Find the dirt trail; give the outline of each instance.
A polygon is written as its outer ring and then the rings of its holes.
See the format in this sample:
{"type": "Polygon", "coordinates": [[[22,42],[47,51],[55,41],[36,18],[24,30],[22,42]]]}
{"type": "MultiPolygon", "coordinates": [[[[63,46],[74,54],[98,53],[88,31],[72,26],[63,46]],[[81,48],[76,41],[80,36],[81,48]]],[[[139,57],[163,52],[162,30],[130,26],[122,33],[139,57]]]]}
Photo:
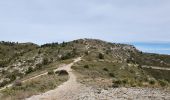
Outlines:
{"type": "Polygon", "coordinates": [[[38,95],[36,95],[26,99],[27,100],[68,100],[72,97],[70,96],[74,96],[76,92],[77,94],[78,92],[80,89],[80,88],[82,85],[76,81],[76,77],[73,73],[71,67],[74,63],[80,61],[81,59],[80,57],[76,59],[75,58],[74,62],[65,66],[59,68],[55,71],[60,70],[66,70],[69,74],[69,80],[58,87],[56,89],[48,91],[48,92],[38,95]]]}
{"type": "Polygon", "coordinates": [[[156,100],[170,100],[170,92],[162,90],[149,88],[113,88],[105,89],[90,87],[86,87],[86,86],[76,81],[76,77],[73,72],[71,68],[72,65],[76,62],[80,61],[81,59],[82,58],[78,58],[72,63],[68,65],[59,68],[56,70],[61,70],[63,69],[68,71],[69,75],[69,80],[61,85],[57,88],[53,90],[51,90],[45,93],[38,95],[36,95],[26,99],[27,100],[129,100],[127,99],[134,100],[156,100]]]}
{"type": "Polygon", "coordinates": [[[161,70],[169,70],[170,72],[170,68],[161,67],[155,66],[150,66],[144,65],[141,67],[145,68],[149,68],[161,70]]]}
{"type": "MultiPolygon", "coordinates": [[[[30,78],[22,81],[24,83],[30,80],[32,80],[41,76],[48,74],[48,72],[43,73],[41,74],[30,78]]],[[[12,83],[8,85],[3,87],[3,88],[0,89],[0,91],[5,90],[3,89],[9,88],[13,86],[13,83],[12,83]]]]}
{"type": "MultiPolygon", "coordinates": [[[[40,74],[36,76],[30,78],[22,81],[24,83],[28,81],[32,80],[41,76],[46,75],[49,73],[47,72],[40,74]]],[[[9,84],[1,88],[0,87],[0,91],[5,90],[3,89],[9,88],[13,86],[13,83],[9,84]]],[[[65,68],[65,66],[69,66],[67,65],[63,64],[65,65],[63,65],[53,71],[55,71],[60,70],[64,68],[65,68]],[[64,67],[63,67],[63,66],[64,66],[64,67]]],[[[72,64],[80,60],[82,58],[78,57],[80,58],[75,59],[73,63],[69,64],[69,65],[73,66],[70,64],[72,64]]],[[[69,70],[70,70],[70,69],[69,68],[69,70]]]]}

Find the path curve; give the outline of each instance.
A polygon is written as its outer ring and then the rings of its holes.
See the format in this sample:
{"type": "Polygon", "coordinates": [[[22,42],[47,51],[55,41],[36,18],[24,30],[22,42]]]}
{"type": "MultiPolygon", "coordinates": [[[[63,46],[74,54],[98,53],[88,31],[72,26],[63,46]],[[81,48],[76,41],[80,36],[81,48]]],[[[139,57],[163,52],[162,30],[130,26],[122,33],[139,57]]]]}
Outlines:
{"type": "MultiPolygon", "coordinates": [[[[22,83],[25,83],[26,82],[37,78],[48,74],[48,72],[47,72],[40,74],[27,79],[23,80],[22,83]]],[[[1,88],[0,87],[0,91],[4,90],[4,89],[12,87],[14,83],[10,83],[12,84],[9,84],[1,88]]],[[[61,68],[63,66],[65,65],[63,65],[58,68],[58,69],[61,68]]],[[[54,71],[58,70],[56,69],[54,71]]]]}
{"type": "Polygon", "coordinates": [[[26,98],[26,100],[69,100],[71,97],[72,96],[79,91],[81,86],[83,85],[81,84],[76,81],[76,77],[72,71],[71,66],[75,63],[81,60],[81,57],[80,57],[76,59],[75,58],[74,62],[65,66],[59,68],[55,71],[60,70],[66,70],[69,74],[69,80],[64,83],[55,89],[53,90],[51,90],[45,93],[37,95],[35,95],[29,98],[26,98]]]}

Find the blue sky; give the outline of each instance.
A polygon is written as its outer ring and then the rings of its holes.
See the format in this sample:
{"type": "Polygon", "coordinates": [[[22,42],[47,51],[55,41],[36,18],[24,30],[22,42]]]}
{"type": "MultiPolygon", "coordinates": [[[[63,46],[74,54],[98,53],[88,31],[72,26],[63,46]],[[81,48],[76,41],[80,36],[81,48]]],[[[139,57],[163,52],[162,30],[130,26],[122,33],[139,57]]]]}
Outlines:
{"type": "Polygon", "coordinates": [[[107,41],[116,42],[160,42],[170,42],[170,0],[0,0],[0,40],[10,41],[29,42],[34,42],[40,44],[48,42],[60,41],[67,41],[80,38],[95,38],[102,39],[107,41]]]}

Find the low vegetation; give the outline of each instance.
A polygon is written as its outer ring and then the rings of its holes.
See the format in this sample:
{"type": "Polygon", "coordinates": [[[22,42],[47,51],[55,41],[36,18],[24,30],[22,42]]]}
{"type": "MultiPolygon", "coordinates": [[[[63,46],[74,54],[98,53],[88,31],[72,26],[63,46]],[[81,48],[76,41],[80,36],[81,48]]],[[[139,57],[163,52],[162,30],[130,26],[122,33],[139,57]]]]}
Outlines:
{"type": "MultiPolygon", "coordinates": [[[[170,71],[166,70],[157,70],[149,68],[142,68],[143,65],[152,66],[165,67],[170,68],[170,55],[164,55],[144,53],[138,50],[132,45],[120,44],[111,43],[95,39],[80,39],[69,42],[57,43],[49,43],[39,46],[35,44],[31,43],[25,43],[3,42],[5,41],[0,42],[0,88],[6,85],[17,81],[18,80],[23,80],[47,71],[49,76],[45,77],[50,77],[56,75],[55,73],[59,74],[59,76],[63,77],[68,75],[68,72],[63,71],[52,72],[53,69],[56,69],[58,64],[72,62],[72,58],[83,56],[83,60],[76,64],[72,67],[79,76],[79,81],[86,84],[87,83],[93,82],[98,85],[102,84],[107,84],[111,87],[122,86],[134,87],[136,86],[157,87],[162,86],[160,87],[165,87],[169,86],[170,80],[169,76],[170,71]]],[[[26,83],[22,83],[21,88],[26,89],[22,87],[26,83]]]]}
{"type": "Polygon", "coordinates": [[[54,73],[54,71],[53,70],[49,70],[48,73],[48,75],[53,75],[54,73]]]}
{"type": "Polygon", "coordinates": [[[55,73],[60,76],[67,75],[68,75],[68,72],[65,70],[58,70],[60,71],[56,71],[55,73]]]}
{"type": "Polygon", "coordinates": [[[147,65],[158,66],[162,67],[164,64],[169,65],[170,63],[166,57],[170,57],[161,55],[143,53],[139,51],[132,46],[127,46],[122,44],[108,44],[100,41],[92,41],[91,43],[92,47],[88,49],[88,53],[89,54],[85,53],[82,61],[76,64],[72,67],[77,73],[79,77],[79,82],[89,85],[100,85],[100,86],[108,84],[108,87],[118,87],[122,86],[129,87],[165,87],[169,86],[169,75],[170,71],[166,70],[157,70],[145,68],[140,67],[143,65],[147,65]],[[114,45],[116,49],[112,50],[108,46],[112,47],[114,45]],[[147,60],[145,63],[140,63],[141,59],[143,61],[147,60]],[[156,61],[160,61],[159,63],[155,63],[156,61]],[[93,46],[94,44],[92,43],[96,43],[95,44],[96,47],[93,46]],[[149,57],[150,59],[146,58],[149,57]],[[163,84],[165,83],[166,85],[163,84]]]}
{"type": "Polygon", "coordinates": [[[20,81],[16,81],[13,86],[12,88],[8,88],[2,91],[1,92],[2,96],[0,98],[4,100],[18,100],[26,98],[36,94],[42,93],[49,90],[53,89],[60,85],[61,83],[65,82],[68,78],[68,76],[67,75],[61,76],[59,76],[55,74],[51,74],[51,73],[50,71],[50,75],[45,75],[40,77],[33,80],[31,80],[25,83],[23,83],[20,81]]]}

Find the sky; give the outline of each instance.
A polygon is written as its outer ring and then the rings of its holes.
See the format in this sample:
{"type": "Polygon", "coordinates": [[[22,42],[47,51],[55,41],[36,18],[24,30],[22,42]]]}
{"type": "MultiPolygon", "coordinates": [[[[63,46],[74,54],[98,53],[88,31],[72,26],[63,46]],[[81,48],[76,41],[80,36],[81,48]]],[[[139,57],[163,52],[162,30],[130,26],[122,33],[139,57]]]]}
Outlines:
{"type": "Polygon", "coordinates": [[[69,41],[74,39],[85,38],[93,38],[100,39],[112,42],[170,42],[170,0],[0,0],[0,41],[9,41],[28,42],[32,42],[36,43],[41,44],[49,42],[56,42],[69,41]]]}

